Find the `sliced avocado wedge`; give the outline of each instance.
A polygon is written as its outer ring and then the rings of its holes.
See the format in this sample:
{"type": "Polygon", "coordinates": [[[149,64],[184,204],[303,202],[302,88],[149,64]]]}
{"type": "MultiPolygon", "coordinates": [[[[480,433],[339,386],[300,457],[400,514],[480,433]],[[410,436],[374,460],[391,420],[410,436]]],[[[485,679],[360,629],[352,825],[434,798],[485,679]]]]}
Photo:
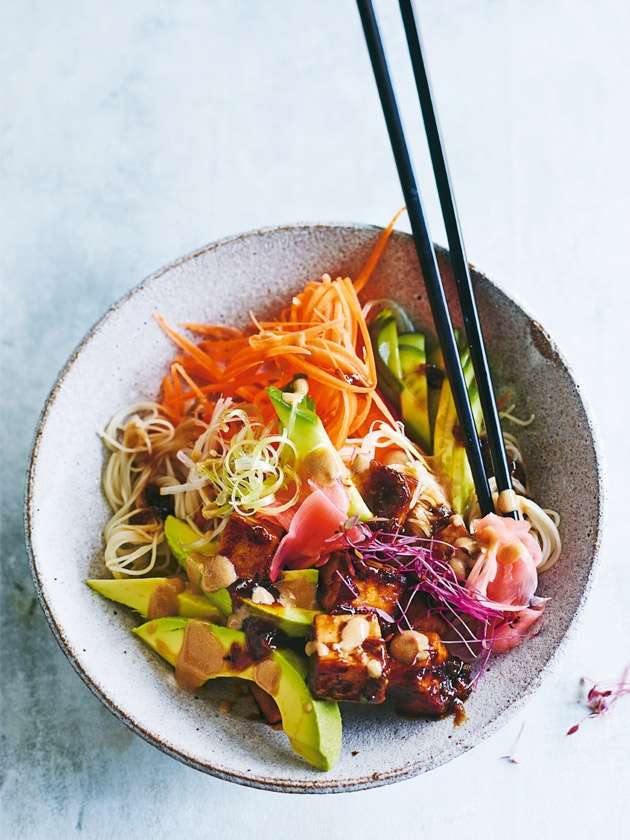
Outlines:
{"type": "Polygon", "coordinates": [[[282,571],[279,581],[289,582],[290,581],[295,581],[299,579],[306,580],[316,585],[317,585],[319,578],[319,570],[316,568],[309,568],[307,569],[290,570],[286,569],[282,571]]]}
{"type": "MultiPolygon", "coordinates": [[[[218,542],[212,542],[199,546],[195,545],[204,536],[187,523],[172,516],[167,516],[164,525],[164,534],[170,549],[173,555],[188,575],[192,583],[199,588],[203,577],[204,569],[203,558],[216,556],[218,546],[218,542]],[[200,559],[195,560],[194,555],[199,555],[200,559]]],[[[232,599],[227,589],[221,589],[211,593],[204,593],[202,597],[206,598],[212,606],[219,610],[223,615],[228,616],[232,613],[232,599]]]]}
{"type": "MultiPolygon", "coordinates": [[[[167,577],[153,578],[119,579],[105,580],[87,580],[86,582],[94,591],[107,598],[130,608],[134,610],[144,617],[148,616],[151,599],[158,588],[169,580],[167,577]]],[[[205,596],[193,594],[184,590],[176,595],[179,606],[179,616],[188,618],[199,617],[205,618],[210,621],[222,621],[222,613],[213,606],[205,596]]]]}
{"type": "MultiPolygon", "coordinates": [[[[282,427],[286,429],[289,437],[296,447],[299,459],[304,465],[308,465],[310,456],[317,452],[319,464],[324,458],[320,457],[327,455],[330,463],[334,464],[337,473],[347,490],[350,498],[350,506],[348,516],[358,515],[362,521],[372,519],[373,515],[365,503],[352,481],[350,474],[333,445],[317,413],[314,400],[306,394],[291,405],[285,401],[283,392],[276,388],[268,387],[267,391],[282,427]]],[[[311,475],[316,481],[318,475],[311,475]]]]}
{"type": "MultiPolygon", "coordinates": [[[[316,605],[315,597],[319,574],[318,569],[284,570],[274,585],[281,588],[283,584],[295,584],[292,593],[298,599],[302,598],[302,605],[280,604],[281,603],[265,604],[256,603],[250,599],[243,599],[242,602],[252,616],[258,617],[281,630],[291,637],[304,637],[309,633],[313,625],[314,618],[321,610],[306,608],[305,604],[316,605]],[[304,592],[304,584],[306,584],[306,592],[304,592]]],[[[286,598],[287,593],[284,589],[282,593],[286,598]]]]}
{"type": "MultiPolygon", "coordinates": [[[[197,555],[191,551],[186,560],[186,571],[191,583],[200,590],[202,589],[201,585],[205,569],[205,555],[197,555]]],[[[233,607],[231,595],[227,589],[223,588],[212,592],[202,592],[204,597],[225,616],[231,615],[233,611],[233,607]]]]}
{"type": "MultiPolygon", "coordinates": [[[[234,645],[245,647],[245,637],[242,632],[194,619],[192,620],[195,643],[212,649],[215,662],[218,642],[224,655],[212,672],[201,676],[202,681],[219,677],[237,677],[254,682],[273,696],[280,710],[284,730],[289,738],[293,751],[321,770],[327,770],[333,767],[339,756],[341,748],[341,716],[336,702],[317,700],[313,697],[304,679],[305,662],[297,665],[297,656],[290,652],[273,651],[269,658],[237,671],[227,659],[234,645]]],[[[133,631],[171,664],[175,667],[184,644],[185,636],[191,622],[181,618],[166,618],[148,622],[133,631]]],[[[197,659],[202,663],[205,657],[201,655],[197,659]]]]}
{"type": "Polygon", "coordinates": [[[322,612],[318,610],[307,610],[296,607],[284,606],[277,604],[258,604],[248,599],[243,599],[242,603],[246,606],[250,614],[265,620],[284,632],[291,637],[307,636],[312,628],[315,616],[322,612]]]}
{"type": "Polygon", "coordinates": [[[178,595],[178,599],[180,607],[179,617],[198,618],[203,618],[214,623],[220,623],[225,620],[226,612],[213,605],[207,594],[198,595],[185,591],[178,595]]]}
{"type": "Polygon", "coordinates": [[[185,522],[171,515],[166,518],[164,525],[164,535],[170,550],[182,567],[186,568],[186,560],[191,551],[206,556],[213,556],[217,553],[218,543],[209,542],[204,545],[196,545],[204,536],[185,522]]]}

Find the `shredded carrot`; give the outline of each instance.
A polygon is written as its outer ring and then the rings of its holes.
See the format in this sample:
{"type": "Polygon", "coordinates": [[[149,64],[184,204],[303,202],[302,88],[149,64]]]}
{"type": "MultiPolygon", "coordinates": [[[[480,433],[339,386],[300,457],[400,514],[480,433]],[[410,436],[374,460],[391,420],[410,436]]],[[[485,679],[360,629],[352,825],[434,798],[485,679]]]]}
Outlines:
{"type": "Polygon", "coordinates": [[[176,367],[177,371],[189,385],[202,405],[204,406],[209,415],[212,415],[213,407],[199,388],[194,382],[181,365],[177,364],[176,367]]]}
{"type": "Polygon", "coordinates": [[[221,377],[221,369],[215,362],[195,345],[168,327],[163,319],[159,314],[154,316],[166,334],[177,344],[199,362],[212,375],[217,379],[221,377]]]}
{"type": "Polygon", "coordinates": [[[180,323],[179,326],[192,332],[218,339],[227,339],[242,336],[242,331],[237,328],[211,324],[184,323],[180,323]]]}
{"type": "Polygon", "coordinates": [[[376,245],[364,267],[355,281],[354,286],[357,294],[362,290],[370,278],[378,262],[393,231],[394,225],[397,220],[406,208],[404,207],[398,211],[380,237],[376,245]]]}
{"type": "Polygon", "coordinates": [[[373,350],[358,294],[368,281],[381,256],[401,210],[382,233],[364,267],[354,283],[348,277],[333,279],[325,274],[320,282],[310,281],[276,320],[258,321],[251,312],[252,325],[244,330],[219,325],[192,323],[179,325],[202,338],[198,344],[170,328],[159,315],[155,316],[165,333],[181,349],[162,384],[162,403],[169,416],[179,422],[200,407],[209,415],[218,396],[251,402],[259,407],[266,422],[275,416],[264,389],[269,386],[281,386],[297,374],[307,374],[309,382],[309,392],[316,401],[318,412],[335,446],[340,449],[348,437],[355,435],[377,419],[395,422],[386,404],[376,390],[377,378],[373,350]]]}

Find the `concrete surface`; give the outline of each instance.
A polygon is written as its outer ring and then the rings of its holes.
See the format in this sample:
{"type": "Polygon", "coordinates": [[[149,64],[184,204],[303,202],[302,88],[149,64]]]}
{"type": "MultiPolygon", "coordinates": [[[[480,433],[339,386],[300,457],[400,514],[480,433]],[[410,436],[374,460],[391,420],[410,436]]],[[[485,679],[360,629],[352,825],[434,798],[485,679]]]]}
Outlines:
{"type": "MultiPolygon", "coordinates": [[[[630,572],[627,554],[628,387],[624,353],[630,315],[626,251],[630,218],[629,6],[621,0],[504,0],[456,0],[418,5],[470,259],[531,308],[572,359],[597,416],[609,469],[609,519],[602,568],[580,629],[555,671],[525,710],[494,737],[445,767],[393,787],[333,797],[288,796],[241,788],[191,771],[135,737],[98,703],[64,659],[35,600],[24,549],[21,506],[27,458],[39,411],[60,367],[86,331],[108,305],[160,265],[224,235],[274,223],[329,220],[386,223],[402,201],[356,10],[352,0],[232,0],[113,0],[107,4],[5,0],[2,16],[2,448],[2,835],[8,838],[278,837],[441,836],[541,838],[623,837],[629,826],[630,699],[624,697],[610,717],[587,722],[571,739],[565,731],[584,714],[576,698],[580,676],[617,677],[630,659],[627,619],[630,572]],[[524,723],[518,765],[503,761],[524,723]]],[[[383,0],[377,4],[397,80],[435,238],[444,241],[396,6],[383,0]]]]}

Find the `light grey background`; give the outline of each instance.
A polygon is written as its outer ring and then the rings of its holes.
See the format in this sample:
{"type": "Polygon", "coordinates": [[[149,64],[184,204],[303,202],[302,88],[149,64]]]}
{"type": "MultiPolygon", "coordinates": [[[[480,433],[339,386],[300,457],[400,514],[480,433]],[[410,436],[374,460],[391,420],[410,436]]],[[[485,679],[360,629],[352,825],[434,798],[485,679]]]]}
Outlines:
{"type": "MultiPolygon", "coordinates": [[[[627,623],[630,576],[627,554],[628,387],[625,354],[630,314],[626,254],[630,227],[629,6],[621,0],[453,0],[418,5],[470,259],[534,311],[572,361],[594,408],[609,468],[609,522],[600,575],[578,634],[533,701],[497,735],[445,767],[393,787],[329,797],[290,796],[240,788],[187,769],[134,736],[99,704],[65,661],[34,598],[22,537],[21,506],[27,456],[41,406],[67,355],[108,305],[160,265],[224,235],[281,222],[334,220],[385,224],[403,203],[354,3],[349,0],[156,0],[93,2],[5,0],[2,16],[2,180],[0,257],[2,261],[2,640],[2,823],[5,837],[278,837],[437,836],[439,832],[476,837],[623,837],[629,825],[630,698],[623,699],[610,717],[589,721],[570,739],[564,734],[584,713],[576,700],[579,676],[616,677],[630,659],[627,623]],[[519,765],[503,761],[524,722],[519,765]]],[[[444,241],[395,1],[377,3],[436,240],[444,241]]]]}

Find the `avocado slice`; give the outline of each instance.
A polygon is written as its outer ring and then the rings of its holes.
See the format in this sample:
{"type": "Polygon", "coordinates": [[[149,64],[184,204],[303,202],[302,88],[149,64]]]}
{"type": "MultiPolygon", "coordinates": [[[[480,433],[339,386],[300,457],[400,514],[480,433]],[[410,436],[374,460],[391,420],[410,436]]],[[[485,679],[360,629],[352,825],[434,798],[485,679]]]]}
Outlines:
{"type": "Polygon", "coordinates": [[[205,569],[204,559],[207,555],[196,556],[193,551],[187,557],[185,568],[191,583],[202,591],[205,598],[225,616],[231,615],[233,611],[232,599],[228,589],[224,588],[219,589],[213,592],[207,592],[203,591],[201,585],[205,569]]]}
{"type": "Polygon", "coordinates": [[[296,607],[287,607],[277,604],[258,604],[248,599],[243,599],[242,602],[251,614],[265,620],[284,632],[291,637],[306,637],[312,628],[315,616],[319,614],[321,610],[307,610],[296,607]]]}
{"type": "Polygon", "coordinates": [[[286,569],[282,571],[279,582],[286,582],[295,581],[301,579],[306,580],[316,585],[318,584],[319,576],[319,570],[316,568],[309,568],[305,569],[291,570],[286,569]]]}
{"type": "Polygon", "coordinates": [[[210,542],[200,547],[193,546],[204,536],[187,523],[169,514],[164,523],[164,536],[173,555],[184,569],[186,568],[186,560],[191,551],[206,556],[214,556],[218,548],[218,542],[210,542]]]}
{"type": "MultiPolygon", "coordinates": [[[[130,608],[134,610],[144,617],[148,616],[149,606],[152,596],[158,587],[166,582],[168,578],[163,577],[155,578],[117,579],[105,580],[87,580],[86,582],[94,591],[107,598],[130,608]]],[[[199,617],[205,618],[210,621],[222,621],[222,613],[214,607],[204,595],[195,595],[185,590],[176,595],[179,606],[179,616],[188,618],[199,617]]]]}
{"type": "MultiPolygon", "coordinates": [[[[333,767],[339,756],[341,748],[341,719],[337,702],[317,700],[312,696],[304,678],[308,666],[293,652],[274,650],[268,659],[236,671],[226,659],[233,645],[245,646],[245,637],[242,632],[194,619],[196,639],[203,639],[204,635],[215,647],[218,640],[224,653],[219,670],[208,675],[204,680],[219,677],[237,677],[252,681],[272,695],[280,710],[284,729],[289,738],[292,750],[321,770],[328,770],[333,767]],[[269,691],[269,684],[262,678],[261,665],[267,667],[270,662],[278,666],[274,691],[269,691]]],[[[133,631],[172,665],[176,665],[178,656],[184,644],[184,636],[190,620],[180,618],[167,618],[149,622],[133,631]]]]}
{"type": "MultiPolygon", "coordinates": [[[[309,609],[297,606],[286,606],[278,603],[268,604],[255,603],[250,599],[243,599],[242,603],[246,606],[250,614],[265,620],[291,637],[304,637],[309,633],[313,625],[314,617],[322,611],[315,609],[309,609]]],[[[315,597],[319,574],[318,570],[313,568],[298,570],[284,570],[275,585],[297,581],[304,581],[313,586],[313,601],[315,597]]]]}
{"type": "MultiPolygon", "coordinates": [[[[191,553],[202,557],[212,557],[216,555],[218,548],[218,542],[210,542],[200,547],[194,547],[194,543],[199,541],[203,535],[187,523],[173,516],[168,516],[164,523],[164,534],[172,554],[187,573],[192,583],[200,588],[204,570],[203,560],[196,560],[190,557],[191,553]]],[[[220,589],[215,592],[202,594],[210,604],[217,609],[225,616],[229,616],[232,612],[232,599],[227,589],[220,589]]]]}
{"type": "Polygon", "coordinates": [[[329,461],[334,465],[349,494],[350,504],[348,516],[359,515],[361,521],[372,519],[373,515],[365,503],[352,481],[350,474],[333,445],[317,413],[314,400],[305,393],[291,405],[285,401],[283,392],[276,388],[268,387],[267,391],[278,416],[281,426],[286,429],[289,437],[296,447],[300,461],[305,465],[311,455],[327,456],[329,461]]]}

